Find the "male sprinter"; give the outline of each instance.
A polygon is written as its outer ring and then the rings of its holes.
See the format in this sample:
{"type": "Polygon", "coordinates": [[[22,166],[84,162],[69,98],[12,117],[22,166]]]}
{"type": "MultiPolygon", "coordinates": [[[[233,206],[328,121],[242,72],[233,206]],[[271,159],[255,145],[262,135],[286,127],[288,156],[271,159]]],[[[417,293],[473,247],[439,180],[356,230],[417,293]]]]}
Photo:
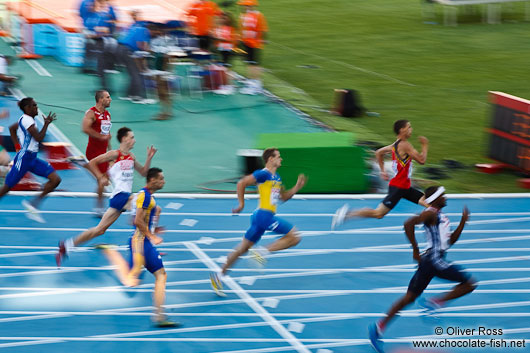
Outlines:
{"type": "Polygon", "coordinates": [[[385,180],[389,179],[384,166],[384,155],[392,153],[392,157],[394,177],[390,180],[389,185],[388,194],[376,209],[365,208],[358,210],[347,211],[349,206],[345,205],[338,209],[333,217],[331,228],[333,229],[351,218],[382,218],[395,207],[402,198],[423,206],[428,207],[425,201],[425,196],[421,191],[411,187],[412,163],[412,159],[423,165],[426,162],[428,150],[428,139],[422,135],[418,138],[422,146],[422,152],[420,153],[416,150],[408,140],[411,136],[413,130],[409,120],[399,120],[394,123],[393,129],[398,139],[392,144],[381,148],[376,151],[376,158],[379,165],[381,178],[385,180]]]}
{"type": "Polygon", "coordinates": [[[97,177],[99,183],[104,186],[109,184],[109,175],[114,188],[109,201],[109,207],[104,214],[101,220],[97,226],[89,229],[74,238],[70,238],[60,242],[58,251],[55,256],[58,267],[71,249],[103,234],[119,217],[121,213],[130,208],[130,202],[132,199],[132,190],[134,171],[135,169],[141,176],[146,176],[149,169],[151,161],[157,150],[151,145],[147,150],[147,157],[145,165],[141,165],[131,151],[136,141],[132,130],[126,127],[121,127],[117,133],[117,138],[120,143],[119,149],[110,151],[91,160],[88,165],[89,170],[97,177]],[[97,166],[97,164],[111,162],[112,164],[108,171],[108,175],[101,173],[97,166]]]}
{"type": "Polygon", "coordinates": [[[129,240],[129,263],[124,259],[118,251],[107,245],[99,245],[95,247],[101,249],[111,264],[116,267],[115,271],[123,285],[128,286],[136,286],[140,283],[139,278],[140,273],[144,267],[155,276],[155,282],[153,300],[155,309],[154,316],[155,325],[159,327],[174,327],[180,324],[169,320],[164,313],[162,306],[165,300],[165,292],[167,276],[161,257],[154,245],[161,243],[163,239],[155,234],[156,222],[155,220],[162,209],[157,205],[153,194],[157,191],[162,189],[165,183],[164,176],[161,169],[157,168],[150,168],[146,175],[147,184],[138,194],[136,201],[135,231],[129,240]]]}
{"type": "MultiPolygon", "coordinates": [[[[307,179],[304,174],[299,175],[296,185],[289,190],[285,190],[280,177],[276,172],[281,165],[282,160],[279,150],[275,148],[268,148],[263,153],[262,157],[266,167],[244,177],[237,184],[238,207],[231,211],[236,214],[244,209],[244,195],[246,187],[257,184],[259,192],[259,204],[258,208],[251,217],[251,225],[238,247],[229,255],[226,262],[222,268],[221,278],[240,256],[244,254],[260,240],[265,231],[269,230],[284,235],[261,251],[254,252],[254,256],[258,262],[265,263],[264,256],[270,252],[277,251],[295,246],[300,242],[300,235],[296,228],[288,222],[275,215],[277,206],[280,200],[285,202],[294,196],[305,184],[307,179]]],[[[224,296],[220,279],[218,274],[211,273],[211,284],[217,295],[224,296]]]]}
{"type": "Polygon", "coordinates": [[[452,290],[437,297],[429,299],[423,302],[422,306],[426,309],[428,314],[432,314],[438,309],[450,301],[470,293],[476,288],[475,280],[459,266],[447,262],[445,258],[446,250],[454,244],[459,238],[469,217],[468,208],[464,207],[459,225],[452,233],[450,229],[450,221],[441,211],[446,205],[445,189],[441,187],[429,187],[426,191],[426,203],[432,205],[419,215],[409,218],[404,224],[405,232],[413,250],[413,259],[419,263],[418,269],[410,281],[406,294],[393,304],[386,317],[369,327],[369,338],[374,349],[379,353],[383,352],[381,337],[384,330],[391,319],[400,311],[408,305],[414,302],[423,292],[434,277],[440,278],[459,283],[452,290]],[[415,236],[415,226],[423,223],[427,245],[426,251],[420,255],[415,236]]]}

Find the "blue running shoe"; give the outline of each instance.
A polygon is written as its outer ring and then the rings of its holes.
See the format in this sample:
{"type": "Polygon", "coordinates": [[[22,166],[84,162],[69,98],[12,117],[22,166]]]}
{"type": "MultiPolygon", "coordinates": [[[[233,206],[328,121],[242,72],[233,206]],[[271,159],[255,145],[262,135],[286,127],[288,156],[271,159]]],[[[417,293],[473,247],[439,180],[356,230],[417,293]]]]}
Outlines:
{"type": "Polygon", "coordinates": [[[368,333],[370,342],[374,350],[378,353],[384,353],[383,346],[383,342],[381,341],[381,337],[382,335],[379,330],[377,326],[378,325],[374,323],[368,327],[368,333]]]}

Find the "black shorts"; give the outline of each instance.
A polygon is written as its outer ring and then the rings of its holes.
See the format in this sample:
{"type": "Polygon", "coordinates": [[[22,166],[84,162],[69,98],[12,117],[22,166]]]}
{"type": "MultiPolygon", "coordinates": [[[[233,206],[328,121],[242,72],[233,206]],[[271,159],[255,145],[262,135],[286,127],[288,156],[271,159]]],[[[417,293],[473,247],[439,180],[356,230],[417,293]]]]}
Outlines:
{"type": "Polygon", "coordinates": [[[255,65],[259,65],[260,63],[259,55],[260,49],[247,46],[246,44],[243,44],[243,48],[246,52],[246,60],[245,60],[248,64],[255,65]]]}
{"type": "Polygon", "coordinates": [[[401,199],[404,198],[408,200],[417,204],[423,195],[424,196],[423,192],[413,188],[404,189],[393,186],[389,186],[388,193],[384,200],[382,202],[387,208],[392,209],[396,206],[401,199]]]}
{"type": "Polygon", "coordinates": [[[437,268],[429,257],[424,255],[422,257],[418,268],[411,280],[408,287],[408,291],[412,292],[418,295],[422,293],[434,277],[443,279],[454,282],[463,283],[467,282],[471,276],[467,273],[459,265],[449,265],[449,267],[442,269],[437,268]]]}

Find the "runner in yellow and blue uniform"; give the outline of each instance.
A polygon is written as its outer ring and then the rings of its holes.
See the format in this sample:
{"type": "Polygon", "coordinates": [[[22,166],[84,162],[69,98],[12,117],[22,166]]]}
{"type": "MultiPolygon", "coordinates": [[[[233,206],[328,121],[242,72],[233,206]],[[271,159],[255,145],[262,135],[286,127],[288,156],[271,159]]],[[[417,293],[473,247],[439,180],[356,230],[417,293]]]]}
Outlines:
{"type": "Polygon", "coordinates": [[[259,203],[258,208],[251,217],[251,225],[238,247],[228,256],[220,274],[212,273],[210,277],[213,289],[219,296],[224,296],[220,279],[240,256],[244,254],[260,240],[265,231],[272,231],[283,236],[270,244],[264,249],[257,249],[253,251],[254,259],[262,264],[266,263],[264,256],[270,252],[282,250],[297,245],[300,241],[300,236],[295,227],[288,222],[276,216],[277,203],[287,201],[305,185],[307,179],[303,174],[299,175],[296,185],[289,190],[285,190],[280,177],[276,172],[281,165],[282,159],[277,148],[269,148],[264,151],[262,157],[266,167],[244,177],[238,182],[237,191],[239,206],[231,211],[236,214],[244,209],[244,193],[247,186],[257,184],[259,193],[259,203]]]}
{"type": "Polygon", "coordinates": [[[140,283],[139,276],[144,267],[155,276],[155,283],[153,299],[155,308],[154,321],[157,327],[174,327],[180,325],[168,319],[162,308],[165,298],[165,292],[167,276],[161,257],[154,245],[162,243],[162,238],[158,236],[157,224],[161,209],[156,203],[153,194],[164,187],[165,181],[161,168],[150,168],[147,173],[147,185],[138,193],[136,202],[135,231],[129,241],[129,263],[125,260],[117,250],[107,245],[95,246],[103,251],[109,262],[115,266],[118,277],[125,286],[136,286],[140,283]]]}

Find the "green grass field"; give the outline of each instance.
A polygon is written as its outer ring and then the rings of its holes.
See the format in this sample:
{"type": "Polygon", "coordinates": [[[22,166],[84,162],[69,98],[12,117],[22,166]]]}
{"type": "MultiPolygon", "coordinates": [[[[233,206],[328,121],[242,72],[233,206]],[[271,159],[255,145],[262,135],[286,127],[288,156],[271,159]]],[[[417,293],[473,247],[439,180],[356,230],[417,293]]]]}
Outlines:
{"type": "MultiPolygon", "coordinates": [[[[336,129],[356,132],[359,140],[374,140],[384,143],[393,143],[392,122],[405,117],[411,121],[416,135],[426,135],[431,142],[427,166],[438,166],[443,159],[455,159],[469,167],[456,172],[449,171],[450,179],[439,180],[451,192],[520,192],[525,190],[517,187],[517,179],[521,176],[510,172],[494,175],[486,175],[474,172],[473,164],[490,161],[484,156],[488,140],[484,130],[489,121],[490,107],[486,97],[489,90],[501,91],[525,98],[530,98],[530,87],[526,80],[530,75],[528,63],[530,56],[530,23],[524,21],[524,4],[503,5],[503,23],[498,25],[482,24],[480,8],[462,9],[459,14],[459,26],[451,27],[423,23],[421,2],[406,0],[385,1],[381,0],[261,0],[260,9],[267,17],[270,29],[269,42],[263,53],[263,64],[267,71],[264,79],[267,88],[309,114],[336,129]],[[359,91],[364,105],[371,111],[379,112],[381,116],[350,119],[334,116],[325,112],[331,108],[334,88],[351,88],[359,91]],[[306,64],[317,68],[303,68],[306,64]]],[[[434,20],[443,23],[442,9],[438,7],[434,20]]],[[[416,177],[427,178],[421,168],[416,168],[416,177]]]]}

